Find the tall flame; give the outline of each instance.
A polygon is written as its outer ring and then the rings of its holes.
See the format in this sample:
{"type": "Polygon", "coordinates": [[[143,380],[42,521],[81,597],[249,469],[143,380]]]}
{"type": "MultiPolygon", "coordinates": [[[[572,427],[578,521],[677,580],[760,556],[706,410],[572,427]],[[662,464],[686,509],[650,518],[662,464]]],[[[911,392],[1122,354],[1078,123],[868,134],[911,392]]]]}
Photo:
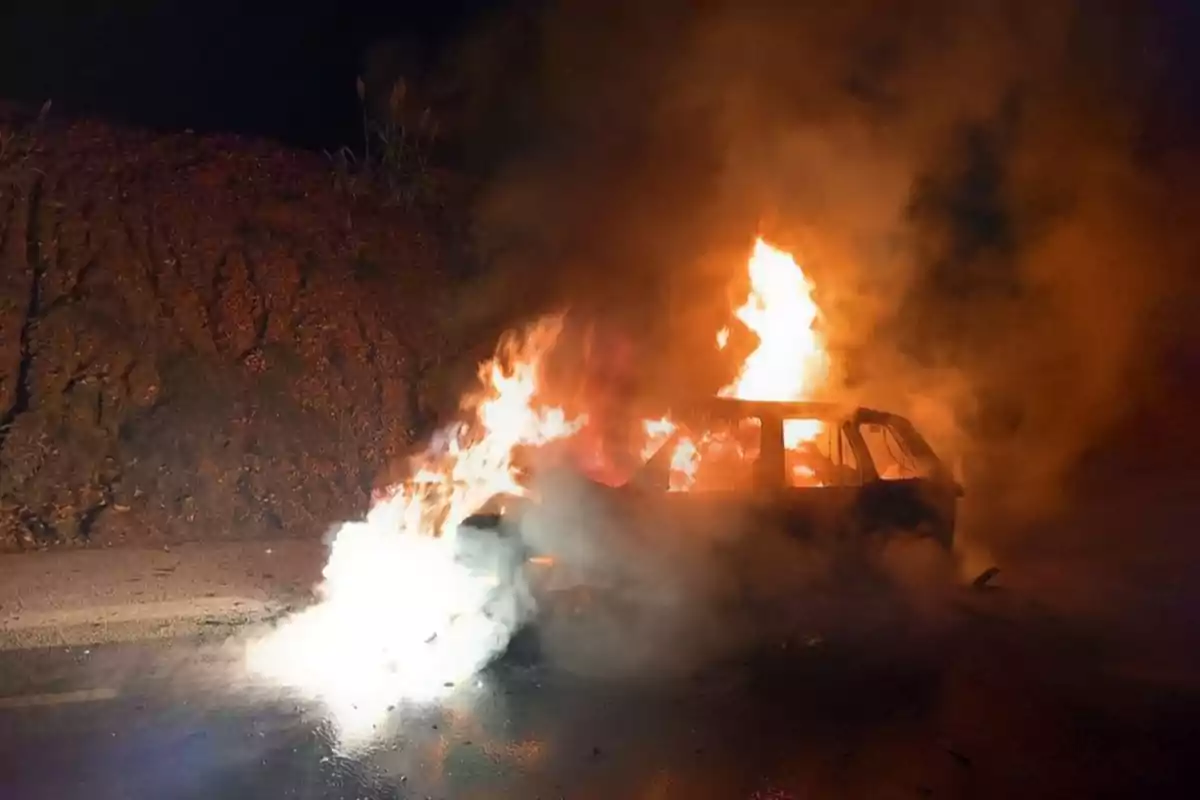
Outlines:
{"type": "MultiPolygon", "coordinates": [[[[812,294],[813,286],[792,255],[771,245],[759,237],[755,242],[748,264],[750,290],[744,303],[734,311],[735,317],[758,338],[757,346],[740,366],[737,377],[719,392],[719,396],[749,400],[774,401],[800,401],[811,399],[828,377],[827,353],[816,325],[821,314],[812,294]]],[[[671,458],[670,488],[673,492],[694,488],[699,465],[713,448],[727,445],[728,434],[714,435],[709,433],[697,441],[680,437],[671,458]]],[[[791,451],[817,437],[824,427],[820,420],[792,419],[784,423],[784,447],[791,451]]],[[[662,441],[664,420],[646,428],[649,442],[662,441]]],[[[725,326],[716,335],[717,348],[723,351],[728,346],[731,330],[725,326]]]]}
{"type": "MultiPolygon", "coordinates": [[[[802,400],[810,398],[813,392],[827,377],[828,367],[826,352],[815,326],[820,312],[812,296],[813,287],[791,254],[776,248],[759,238],[755,243],[749,263],[750,292],[745,302],[735,313],[736,317],[759,338],[759,344],[742,365],[735,380],[719,392],[720,396],[754,400],[802,400]]],[[[718,334],[718,346],[723,349],[728,333],[718,334]]]]}

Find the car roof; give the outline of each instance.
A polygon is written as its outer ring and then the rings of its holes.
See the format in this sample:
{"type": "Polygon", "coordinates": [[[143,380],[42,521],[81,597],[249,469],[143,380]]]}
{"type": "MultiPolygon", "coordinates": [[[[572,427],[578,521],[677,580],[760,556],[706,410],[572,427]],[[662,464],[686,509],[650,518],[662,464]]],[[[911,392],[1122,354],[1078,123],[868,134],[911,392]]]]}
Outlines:
{"type": "Polygon", "coordinates": [[[826,402],[750,400],[726,397],[708,397],[688,403],[685,409],[690,412],[723,415],[789,417],[834,421],[851,419],[865,423],[884,423],[899,417],[893,413],[862,407],[826,402]]]}

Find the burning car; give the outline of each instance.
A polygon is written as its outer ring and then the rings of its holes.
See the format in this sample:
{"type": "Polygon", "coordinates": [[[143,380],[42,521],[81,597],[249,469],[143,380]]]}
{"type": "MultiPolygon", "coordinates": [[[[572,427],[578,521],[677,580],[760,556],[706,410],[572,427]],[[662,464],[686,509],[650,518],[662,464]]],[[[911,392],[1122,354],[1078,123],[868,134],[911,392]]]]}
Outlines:
{"type": "Polygon", "coordinates": [[[698,494],[724,498],[727,502],[748,504],[762,523],[795,536],[833,535],[852,536],[905,532],[928,536],[949,550],[953,543],[957,501],[962,488],[908,418],[889,412],[809,402],[778,402],[715,398],[690,410],[684,419],[647,461],[635,479],[639,491],[662,491],[668,504],[687,505],[686,496],[698,494]]]}
{"type": "MultiPolygon", "coordinates": [[[[601,602],[607,608],[629,594],[628,584],[655,585],[663,581],[661,570],[681,570],[676,557],[711,551],[733,589],[727,601],[735,605],[755,604],[757,578],[751,570],[749,583],[734,575],[748,553],[772,535],[803,542],[837,555],[840,577],[861,578],[871,550],[896,534],[927,538],[948,552],[953,546],[957,503],[964,490],[908,418],[884,411],[822,403],[755,401],[716,397],[697,404],[675,417],[645,424],[653,434],[643,463],[626,483],[613,487],[577,469],[542,480],[534,478],[529,495],[467,518],[457,536],[465,551],[495,553],[495,547],[472,548],[478,537],[497,537],[509,543],[506,584],[529,586],[541,615],[590,614],[601,602]],[[705,540],[703,548],[662,544],[673,537],[705,540]]],[[[514,646],[537,651],[536,624],[514,646]]]]}
{"type": "MultiPolygon", "coordinates": [[[[641,466],[624,485],[612,487],[580,474],[590,496],[601,500],[618,515],[632,508],[650,508],[685,526],[735,519],[758,528],[772,528],[793,537],[857,539],[903,533],[927,537],[948,550],[953,546],[957,504],[964,491],[913,424],[903,416],[885,411],[823,403],[763,401],[718,397],[694,405],[678,417],[645,423],[652,434],[641,466]]],[[[470,529],[518,534],[521,519],[538,500],[525,500],[468,517],[463,524],[470,529]]],[[[541,563],[553,554],[531,553],[541,563]]]]}
{"type": "Polygon", "coordinates": [[[537,658],[541,625],[567,618],[585,622],[596,616],[637,620],[639,609],[621,607],[648,587],[679,582],[688,569],[678,559],[709,553],[725,587],[722,603],[770,615],[780,592],[759,585],[764,550],[786,559],[803,551],[777,547],[778,541],[795,541],[836,557],[834,583],[869,578],[871,551],[895,535],[924,537],[949,552],[953,546],[957,504],[964,491],[915,426],[903,416],[884,411],[825,403],[761,401],[716,397],[695,404],[672,417],[644,423],[648,437],[643,463],[624,484],[613,486],[587,474],[587,462],[569,468],[551,467],[548,476],[531,478],[528,496],[498,500],[496,506],[467,518],[457,535],[463,553],[488,553],[488,564],[474,566],[496,571],[495,546],[472,546],[495,537],[507,543],[504,584],[529,586],[539,615],[507,652],[537,658]]]}
{"type": "MultiPolygon", "coordinates": [[[[612,343],[596,342],[581,402],[547,380],[544,365],[562,330],[564,315],[552,315],[502,337],[493,358],[479,365],[479,387],[462,398],[459,415],[408,460],[408,478],[378,492],[366,516],[338,527],[314,605],[295,615],[250,649],[246,660],[254,673],[318,697],[331,708],[344,734],[367,733],[397,700],[437,699],[519,643],[518,631],[552,631],[568,609],[567,629],[576,641],[613,642],[597,625],[575,625],[575,608],[619,631],[639,628],[650,650],[680,649],[680,638],[653,625],[700,605],[723,616],[722,634],[785,618],[772,603],[781,596],[794,607],[817,608],[823,597],[796,599],[795,541],[817,541],[816,553],[854,554],[899,532],[912,533],[950,549],[961,488],[910,421],[896,414],[810,401],[839,394],[810,281],[791,255],[758,239],[749,257],[747,300],[733,311],[739,327],[714,330],[716,349],[735,377],[714,395],[691,402],[629,390],[629,367],[647,359],[612,343]]],[[[826,572],[836,583],[843,570],[826,572]]]]}

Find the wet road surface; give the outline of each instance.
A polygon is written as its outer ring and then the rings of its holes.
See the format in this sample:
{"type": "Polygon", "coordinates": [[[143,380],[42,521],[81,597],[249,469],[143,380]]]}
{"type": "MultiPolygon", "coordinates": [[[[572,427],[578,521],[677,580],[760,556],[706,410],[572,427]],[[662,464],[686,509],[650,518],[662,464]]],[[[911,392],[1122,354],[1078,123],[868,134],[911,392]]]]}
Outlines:
{"type": "Polygon", "coordinates": [[[1101,645],[1047,621],[964,611],[951,631],[917,649],[880,645],[840,650],[821,644],[668,682],[642,685],[598,682],[532,668],[507,668],[486,676],[439,709],[396,709],[374,749],[351,757],[337,755],[319,710],[237,686],[234,650],[217,642],[193,640],[0,653],[0,796],[7,798],[527,798],[1076,797],[1191,796],[1200,689],[1119,673],[1101,645]]]}

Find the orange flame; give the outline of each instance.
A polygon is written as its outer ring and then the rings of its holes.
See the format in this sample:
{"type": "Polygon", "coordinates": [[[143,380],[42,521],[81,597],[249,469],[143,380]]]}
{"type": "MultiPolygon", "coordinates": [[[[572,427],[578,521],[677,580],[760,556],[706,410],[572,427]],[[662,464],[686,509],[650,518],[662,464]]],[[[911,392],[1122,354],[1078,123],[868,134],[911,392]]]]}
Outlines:
{"type": "MultiPolygon", "coordinates": [[[[745,301],[734,313],[736,318],[758,338],[758,345],[740,366],[737,377],[719,392],[719,396],[749,400],[778,401],[801,401],[811,398],[828,377],[827,353],[816,326],[821,313],[812,295],[813,286],[791,254],[776,248],[759,238],[755,242],[748,264],[750,291],[745,301]]],[[[742,446],[732,439],[733,432],[704,434],[698,441],[680,435],[671,458],[670,487],[672,491],[683,491],[695,487],[699,466],[708,454],[731,447],[741,452],[742,446]]],[[[784,429],[784,446],[791,451],[817,437],[824,427],[819,420],[787,420],[784,429]]],[[[672,420],[646,421],[646,455],[656,451],[677,428],[672,420]]],[[[716,333],[717,349],[724,351],[732,331],[727,325],[716,333]]],[[[797,475],[798,483],[806,476],[797,475]]]]}
{"type": "Polygon", "coordinates": [[[720,396],[754,400],[794,401],[808,399],[828,375],[827,353],[815,328],[819,310],[812,296],[813,287],[793,256],[770,245],[760,238],[756,242],[749,262],[750,292],[745,302],[735,313],[736,317],[759,338],[759,344],[742,365],[736,379],[720,391],[720,396]]]}

